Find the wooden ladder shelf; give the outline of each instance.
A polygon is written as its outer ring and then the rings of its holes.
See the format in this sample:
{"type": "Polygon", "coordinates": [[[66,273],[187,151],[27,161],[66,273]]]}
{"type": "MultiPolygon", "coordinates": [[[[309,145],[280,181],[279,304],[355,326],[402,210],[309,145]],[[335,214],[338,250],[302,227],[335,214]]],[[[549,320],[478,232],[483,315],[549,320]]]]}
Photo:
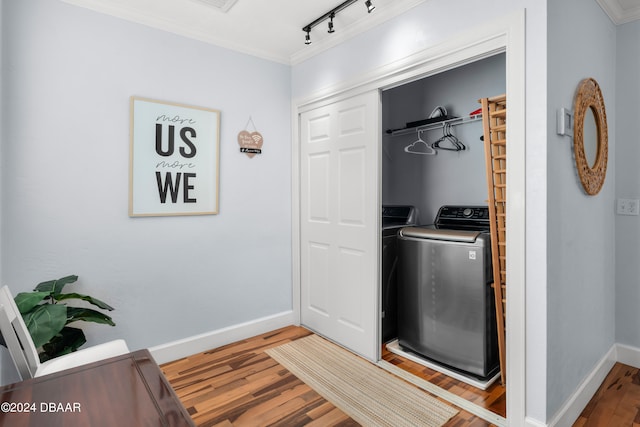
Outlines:
{"type": "Polygon", "coordinates": [[[501,376],[502,383],[506,385],[506,280],[506,205],[507,201],[506,192],[506,151],[507,147],[506,130],[506,94],[494,97],[481,99],[483,121],[485,154],[491,239],[492,261],[498,341],[501,376]]]}

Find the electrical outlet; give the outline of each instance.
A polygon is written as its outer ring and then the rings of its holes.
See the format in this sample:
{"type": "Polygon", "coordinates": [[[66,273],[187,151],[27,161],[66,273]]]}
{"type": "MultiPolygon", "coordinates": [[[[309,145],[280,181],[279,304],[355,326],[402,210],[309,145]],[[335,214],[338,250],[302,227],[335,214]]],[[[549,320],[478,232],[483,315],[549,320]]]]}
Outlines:
{"type": "Polygon", "coordinates": [[[616,213],[619,215],[629,215],[636,216],[640,215],[640,199],[617,199],[617,206],[616,213]]]}

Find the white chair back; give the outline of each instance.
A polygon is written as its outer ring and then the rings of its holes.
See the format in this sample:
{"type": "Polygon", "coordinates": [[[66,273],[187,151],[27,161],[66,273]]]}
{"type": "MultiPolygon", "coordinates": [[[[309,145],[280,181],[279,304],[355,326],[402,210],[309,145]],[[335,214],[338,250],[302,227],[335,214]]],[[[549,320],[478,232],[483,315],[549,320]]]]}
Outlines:
{"type": "Polygon", "coordinates": [[[16,367],[23,380],[50,374],[56,372],[128,353],[129,349],[125,341],[120,339],[107,342],[59,356],[41,363],[31,336],[8,287],[3,285],[0,289],[0,330],[16,367]]]}
{"type": "Polygon", "coordinates": [[[33,378],[40,364],[39,357],[30,334],[7,285],[0,288],[0,330],[15,365],[22,379],[33,378]]]}

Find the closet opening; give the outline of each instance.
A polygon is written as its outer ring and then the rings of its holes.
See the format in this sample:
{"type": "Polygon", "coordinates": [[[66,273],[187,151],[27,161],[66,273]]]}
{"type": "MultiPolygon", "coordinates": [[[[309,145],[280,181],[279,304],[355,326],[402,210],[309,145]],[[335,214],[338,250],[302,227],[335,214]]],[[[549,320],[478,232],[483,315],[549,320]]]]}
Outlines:
{"type": "Polygon", "coordinates": [[[504,366],[504,330],[499,327],[504,320],[502,303],[496,303],[494,285],[496,274],[492,254],[498,254],[489,223],[495,219],[495,198],[490,197],[488,166],[489,162],[485,148],[487,131],[480,99],[496,99],[506,93],[506,53],[500,53],[485,58],[399,85],[382,90],[381,205],[380,340],[382,360],[458,396],[456,404],[473,413],[480,407],[479,413],[496,415],[490,422],[503,422],[506,417],[506,382],[500,372],[500,357],[504,366]]]}

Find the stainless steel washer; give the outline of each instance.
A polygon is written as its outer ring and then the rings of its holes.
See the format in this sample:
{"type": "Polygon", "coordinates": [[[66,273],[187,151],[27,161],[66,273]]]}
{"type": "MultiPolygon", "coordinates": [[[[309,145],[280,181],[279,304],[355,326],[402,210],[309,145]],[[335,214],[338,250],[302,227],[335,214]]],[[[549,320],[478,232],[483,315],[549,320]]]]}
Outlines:
{"type": "Polygon", "coordinates": [[[499,367],[494,298],[492,280],[490,237],[488,233],[488,208],[475,206],[443,206],[439,211],[434,226],[402,228],[398,234],[399,263],[398,274],[398,340],[401,348],[418,354],[440,364],[479,378],[486,378],[496,374],[499,367]]]}

